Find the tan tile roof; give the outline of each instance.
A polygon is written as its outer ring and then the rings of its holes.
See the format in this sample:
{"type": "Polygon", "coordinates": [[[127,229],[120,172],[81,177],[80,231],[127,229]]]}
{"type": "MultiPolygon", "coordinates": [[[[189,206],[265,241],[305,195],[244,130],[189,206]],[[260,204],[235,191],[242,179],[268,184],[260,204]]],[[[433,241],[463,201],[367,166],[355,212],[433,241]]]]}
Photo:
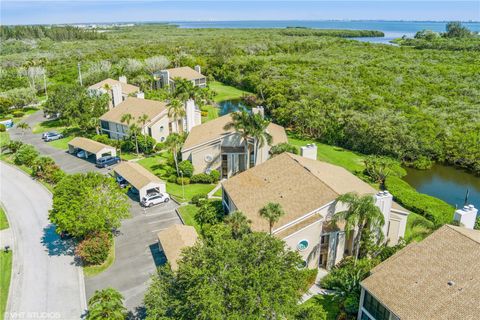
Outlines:
{"type": "Polygon", "coordinates": [[[446,225],[441,228],[419,243],[412,243],[373,269],[370,276],[361,283],[364,287],[385,306],[402,320],[425,319],[478,319],[480,314],[480,232],[463,228],[446,225]]]}
{"type": "Polygon", "coordinates": [[[165,183],[161,179],[156,176],[139,164],[135,162],[122,162],[113,168],[114,172],[121,176],[126,180],[138,190],[146,186],[150,183],[165,183]]]}
{"type": "Polygon", "coordinates": [[[374,194],[375,190],[343,168],[315,160],[308,159],[288,153],[284,153],[233,177],[223,183],[223,187],[234,203],[237,209],[245,213],[252,222],[252,229],[259,231],[268,231],[268,223],[258,215],[258,211],[269,202],[275,202],[280,203],[286,213],[273,228],[275,229],[287,224],[325,205],[334,200],[341,194],[354,191],[363,194],[374,194]]]}
{"type": "MultiPolygon", "coordinates": [[[[219,139],[229,134],[234,132],[234,129],[224,130],[224,126],[231,121],[231,113],[223,116],[197,126],[193,127],[184,144],[182,150],[183,151],[187,150],[207,142],[219,139]]],[[[273,140],[272,145],[288,141],[285,131],[283,127],[273,123],[270,123],[266,130],[272,135],[273,140]]]]}
{"type": "Polygon", "coordinates": [[[115,147],[98,142],[87,138],[81,137],[76,137],[67,143],[75,148],[78,148],[86,151],[92,153],[96,153],[106,148],[115,150],[115,147]]]}
{"type": "Polygon", "coordinates": [[[176,271],[178,269],[178,265],[177,261],[181,258],[182,249],[189,247],[194,245],[198,238],[197,234],[194,227],[190,226],[175,224],[162,231],[158,233],[158,239],[165,254],[171,266],[172,270],[176,271]]]}
{"type": "Polygon", "coordinates": [[[185,79],[188,80],[194,80],[202,78],[206,77],[205,76],[191,68],[187,66],[188,67],[182,67],[167,69],[168,70],[170,79],[179,78],[185,79]]]}
{"type": "Polygon", "coordinates": [[[136,120],[144,114],[148,115],[149,121],[156,117],[167,110],[167,103],[158,101],[138,98],[132,97],[128,97],[127,99],[101,116],[100,119],[101,120],[118,123],[122,123],[121,119],[124,114],[131,114],[136,120]]]}
{"type": "Polygon", "coordinates": [[[110,86],[110,87],[117,84],[120,84],[122,89],[122,93],[126,94],[126,95],[138,92],[140,91],[140,88],[136,86],[130,84],[126,84],[114,79],[109,78],[104,80],[90,86],[89,85],[89,89],[99,89],[103,88],[106,84],[110,86]]]}

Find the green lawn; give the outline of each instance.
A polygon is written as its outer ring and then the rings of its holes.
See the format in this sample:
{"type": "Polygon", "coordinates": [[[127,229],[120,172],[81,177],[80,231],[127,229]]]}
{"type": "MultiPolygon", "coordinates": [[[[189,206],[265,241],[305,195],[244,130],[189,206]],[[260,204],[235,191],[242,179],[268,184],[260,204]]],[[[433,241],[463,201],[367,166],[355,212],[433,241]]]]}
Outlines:
{"type": "Polygon", "coordinates": [[[33,133],[41,133],[49,131],[61,131],[66,127],[61,124],[59,119],[54,119],[52,120],[47,120],[37,124],[32,130],[33,133]]]}
{"type": "Polygon", "coordinates": [[[9,226],[8,221],[6,217],[6,215],[2,207],[0,205],[0,230],[7,229],[9,226]]]}
{"type": "Polygon", "coordinates": [[[338,302],[335,301],[333,295],[323,295],[319,294],[309,299],[305,304],[309,305],[312,304],[321,305],[326,312],[327,314],[327,320],[336,320],[340,310],[338,302]]]}
{"type": "Polygon", "coordinates": [[[67,150],[68,148],[68,142],[69,142],[75,137],[73,136],[67,136],[67,137],[49,142],[46,142],[53,147],[58,148],[56,149],[67,150]]]}
{"type": "Polygon", "coordinates": [[[431,230],[421,225],[414,226],[413,224],[418,220],[423,221],[428,221],[426,218],[420,215],[413,212],[411,212],[408,217],[407,220],[406,228],[405,233],[405,240],[410,241],[419,241],[424,240],[425,236],[429,234],[431,230]]]}
{"type": "Polygon", "coordinates": [[[0,271],[1,269],[0,276],[0,320],[3,320],[8,296],[10,282],[11,278],[12,260],[12,250],[6,253],[2,250],[0,253],[0,271]]]}
{"type": "Polygon", "coordinates": [[[219,117],[219,111],[218,107],[210,105],[208,105],[201,108],[203,110],[208,112],[208,115],[204,117],[202,117],[202,123],[204,123],[212,120],[219,117]]]}
{"type": "Polygon", "coordinates": [[[174,183],[167,182],[166,188],[168,193],[178,201],[183,202],[190,201],[193,196],[199,194],[206,194],[212,190],[216,185],[214,184],[194,184],[184,185],[184,191],[182,191],[182,186],[174,183]]]}
{"type": "Polygon", "coordinates": [[[3,146],[8,144],[10,140],[9,133],[7,132],[0,132],[0,148],[3,147],[3,146]]]}
{"type": "Polygon", "coordinates": [[[189,205],[182,206],[178,208],[178,210],[185,224],[188,225],[195,227],[196,231],[200,233],[200,226],[195,222],[194,217],[195,213],[198,211],[198,207],[192,204],[187,204],[189,205]]]}
{"type": "Polygon", "coordinates": [[[320,143],[313,140],[304,140],[289,136],[289,143],[298,147],[304,146],[310,143],[315,143],[317,146],[317,159],[323,161],[331,163],[336,165],[341,166],[353,173],[361,172],[364,168],[364,162],[363,164],[364,155],[354,152],[338,147],[333,146],[320,143]]]}
{"type": "Polygon", "coordinates": [[[112,245],[110,249],[109,254],[106,260],[101,265],[87,266],[83,268],[84,274],[85,276],[92,277],[97,275],[101,273],[107,269],[114,263],[115,259],[115,242],[113,238],[112,243],[112,245]]]}
{"type": "Polygon", "coordinates": [[[220,101],[237,99],[241,98],[243,95],[247,95],[252,94],[252,93],[230,86],[229,86],[217,81],[213,81],[208,84],[211,90],[212,90],[217,93],[214,99],[215,102],[220,102],[220,101]]]}

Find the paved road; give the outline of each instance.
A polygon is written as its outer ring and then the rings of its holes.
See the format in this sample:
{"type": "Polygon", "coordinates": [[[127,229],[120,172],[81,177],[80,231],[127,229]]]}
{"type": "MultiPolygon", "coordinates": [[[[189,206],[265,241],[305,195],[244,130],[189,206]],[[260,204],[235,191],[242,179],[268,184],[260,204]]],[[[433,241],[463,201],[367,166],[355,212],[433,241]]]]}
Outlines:
{"type": "Polygon", "coordinates": [[[60,240],[47,218],[48,210],[52,207],[51,194],[43,187],[21,171],[0,161],[0,200],[3,204],[7,212],[11,228],[14,236],[12,281],[10,287],[9,299],[5,319],[53,318],[58,319],[79,319],[86,307],[83,274],[81,268],[75,265],[70,245],[60,240]]]}
{"type": "Polygon", "coordinates": [[[104,272],[94,277],[85,277],[87,297],[91,297],[96,290],[108,287],[112,287],[117,289],[125,296],[125,304],[128,309],[134,312],[136,308],[142,304],[144,294],[147,288],[150,277],[161,264],[165,263],[166,259],[163,253],[159,250],[157,234],[160,230],[164,229],[173,224],[182,224],[175,211],[178,206],[175,202],[171,201],[167,204],[163,204],[150,208],[148,208],[144,211],[137,202],[132,202],[131,212],[132,214],[132,219],[123,220],[119,235],[115,238],[116,259],[114,264],[104,272]]]}
{"type": "MultiPolygon", "coordinates": [[[[9,130],[10,137],[15,140],[19,140],[25,143],[34,145],[39,152],[44,155],[47,155],[53,158],[58,165],[67,173],[73,173],[95,171],[104,173],[108,171],[108,169],[100,169],[95,167],[93,163],[70,154],[66,150],[62,150],[51,146],[49,143],[45,142],[41,139],[42,133],[33,134],[31,130],[25,130],[25,132],[15,127],[9,130]]],[[[39,123],[46,120],[43,116],[43,111],[39,109],[39,111],[31,115],[24,120],[32,129],[39,123]]]]}

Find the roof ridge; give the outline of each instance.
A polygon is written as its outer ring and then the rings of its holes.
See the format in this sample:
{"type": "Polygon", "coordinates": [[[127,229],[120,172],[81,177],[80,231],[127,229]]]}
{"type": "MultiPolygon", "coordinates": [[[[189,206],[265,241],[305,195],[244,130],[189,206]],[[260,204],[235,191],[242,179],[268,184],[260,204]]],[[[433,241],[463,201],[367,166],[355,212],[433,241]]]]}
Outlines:
{"type": "Polygon", "coordinates": [[[480,231],[478,230],[472,229],[468,229],[461,227],[454,226],[449,224],[447,224],[444,226],[449,228],[449,229],[454,231],[464,237],[471,240],[471,241],[475,242],[480,245],[480,231]],[[467,232],[478,232],[479,236],[479,238],[477,239],[470,236],[465,232],[462,232],[462,228],[468,230],[467,232]]]}

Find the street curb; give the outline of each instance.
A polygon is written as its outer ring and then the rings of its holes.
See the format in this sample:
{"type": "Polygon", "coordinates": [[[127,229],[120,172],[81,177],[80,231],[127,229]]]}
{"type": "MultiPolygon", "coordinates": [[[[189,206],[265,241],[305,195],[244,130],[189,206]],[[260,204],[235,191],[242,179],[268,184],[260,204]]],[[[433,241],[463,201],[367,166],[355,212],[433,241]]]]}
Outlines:
{"type": "MultiPolygon", "coordinates": [[[[78,278],[80,282],[80,297],[81,301],[80,301],[82,309],[85,311],[87,308],[86,294],[84,277],[83,268],[78,266],[78,274],[79,272],[78,278]]],[[[53,196],[52,192],[45,186],[34,179],[29,175],[25,172],[14,165],[13,165],[2,160],[0,160],[2,163],[7,165],[11,167],[25,175],[34,181],[47,191],[47,192],[53,196]]],[[[16,242],[15,232],[12,227],[12,232],[14,244],[16,250],[16,246],[17,240],[16,242]]],[[[10,300],[11,293],[10,291],[14,287],[10,285],[9,291],[9,295],[8,300],[10,300]]],[[[14,257],[12,257],[12,273],[11,277],[13,277],[13,273],[14,257]]],[[[7,300],[7,306],[6,311],[10,305],[7,300]]],[[[8,213],[7,215],[7,221],[8,219],[8,213]]]]}
{"type": "MultiPolygon", "coordinates": [[[[12,243],[13,248],[11,248],[12,254],[12,259],[11,272],[7,300],[5,308],[5,314],[11,314],[11,306],[12,302],[11,298],[13,294],[13,284],[14,266],[16,266],[15,259],[16,254],[18,254],[17,246],[17,242],[15,233],[15,229],[10,227],[10,222],[11,224],[9,217],[8,212],[3,204],[3,203],[0,202],[0,206],[3,210],[5,213],[5,215],[9,224],[9,229],[11,229],[13,244],[12,243]]],[[[5,163],[4,161],[1,162],[5,163]]]]}

